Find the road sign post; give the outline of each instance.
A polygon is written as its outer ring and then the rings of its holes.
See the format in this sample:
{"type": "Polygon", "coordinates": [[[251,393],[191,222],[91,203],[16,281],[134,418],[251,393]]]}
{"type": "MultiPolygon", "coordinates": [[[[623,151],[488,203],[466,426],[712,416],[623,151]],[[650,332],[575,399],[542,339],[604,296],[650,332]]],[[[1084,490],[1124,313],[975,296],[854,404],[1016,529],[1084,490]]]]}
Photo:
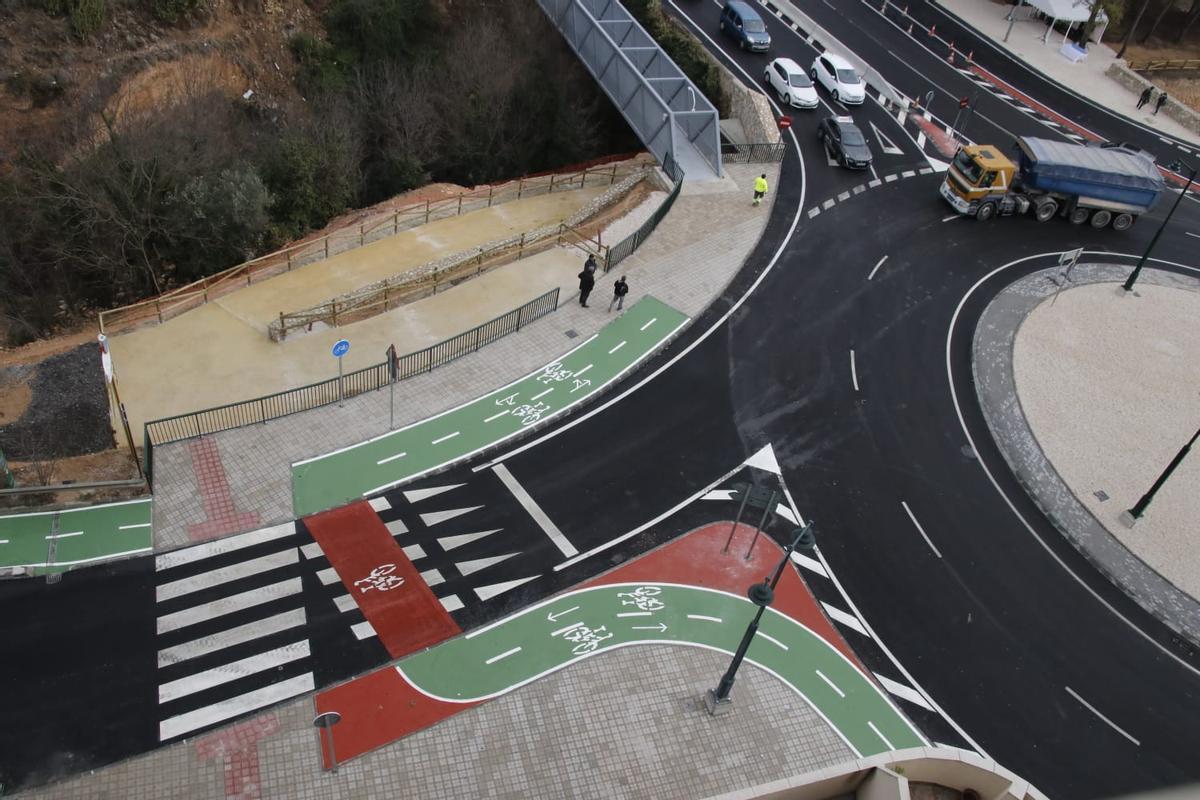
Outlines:
{"type": "Polygon", "coordinates": [[[784,115],[779,118],[778,122],[778,126],[781,131],[783,131],[791,128],[792,124],[792,120],[790,116],[784,115]]]}
{"type": "Polygon", "coordinates": [[[323,751],[327,738],[330,764],[332,774],[337,774],[337,762],[331,728],[341,720],[341,714],[335,711],[320,713],[313,719],[313,726],[319,728],[323,751]]]}
{"type": "Polygon", "coordinates": [[[397,358],[395,344],[390,344],[387,352],[389,381],[390,387],[389,410],[389,430],[394,429],[394,398],[395,386],[397,375],[397,358]]]}
{"type": "Polygon", "coordinates": [[[344,355],[350,350],[350,342],[344,338],[336,342],[332,349],[332,354],[338,359],[338,404],[341,405],[344,399],[343,382],[343,369],[342,360],[344,355]]]}

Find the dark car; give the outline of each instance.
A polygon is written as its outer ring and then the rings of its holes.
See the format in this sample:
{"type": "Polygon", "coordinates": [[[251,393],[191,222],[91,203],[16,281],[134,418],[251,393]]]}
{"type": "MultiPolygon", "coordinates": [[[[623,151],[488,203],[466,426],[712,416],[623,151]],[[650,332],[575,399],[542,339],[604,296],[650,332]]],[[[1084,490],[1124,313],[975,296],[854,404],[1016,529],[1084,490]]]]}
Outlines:
{"type": "Polygon", "coordinates": [[[817,137],[824,145],[828,154],[844,167],[852,169],[868,169],[872,162],[872,154],[860,129],[855,125],[850,117],[827,117],[819,123],[817,137]]]}

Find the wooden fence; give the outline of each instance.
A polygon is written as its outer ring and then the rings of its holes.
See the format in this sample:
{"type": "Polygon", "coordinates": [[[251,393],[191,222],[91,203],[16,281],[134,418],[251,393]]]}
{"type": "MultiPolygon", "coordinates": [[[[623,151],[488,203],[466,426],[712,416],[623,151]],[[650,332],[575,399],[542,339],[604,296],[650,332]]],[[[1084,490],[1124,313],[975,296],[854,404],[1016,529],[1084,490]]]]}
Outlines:
{"type": "Polygon", "coordinates": [[[1152,59],[1139,61],[1129,61],[1128,66],[1130,70],[1141,72],[1171,70],[1200,70],[1200,59],[1152,59]]]}

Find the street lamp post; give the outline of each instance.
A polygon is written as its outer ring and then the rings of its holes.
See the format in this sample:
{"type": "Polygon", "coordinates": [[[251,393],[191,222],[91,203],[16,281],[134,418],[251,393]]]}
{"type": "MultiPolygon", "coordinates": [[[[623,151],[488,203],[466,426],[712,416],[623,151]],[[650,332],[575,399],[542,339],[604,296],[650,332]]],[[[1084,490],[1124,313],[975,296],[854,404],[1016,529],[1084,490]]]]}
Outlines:
{"type": "Polygon", "coordinates": [[[1150,488],[1128,512],[1133,521],[1141,518],[1157,492],[1160,489],[1189,452],[1192,446],[1200,436],[1200,429],[1199,429],[1181,449],[1150,488]]]}
{"type": "Polygon", "coordinates": [[[816,541],[812,531],[813,526],[810,522],[802,528],[797,528],[793,539],[786,548],[773,576],[770,581],[765,576],[763,582],[752,585],[748,591],[748,597],[758,608],[746,630],[729,666],[720,681],[716,689],[707,690],[704,697],[705,707],[709,714],[715,716],[726,712],[732,704],[730,694],[736,678],[736,674],[757,632],[764,611],[773,602],[774,590],[793,551],[799,546],[806,550],[810,550],[816,541]]]}
{"type": "Polygon", "coordinates": [[[1192,184],[1197,174],[1197,169],[1186,164],[1189,174],[1188,180],[1181,192],[1141,257],[1138,263],[1122,287],[1127,292],[1132,291],[1137,279],[1151,252],[1184,196],[1192,184]]]}

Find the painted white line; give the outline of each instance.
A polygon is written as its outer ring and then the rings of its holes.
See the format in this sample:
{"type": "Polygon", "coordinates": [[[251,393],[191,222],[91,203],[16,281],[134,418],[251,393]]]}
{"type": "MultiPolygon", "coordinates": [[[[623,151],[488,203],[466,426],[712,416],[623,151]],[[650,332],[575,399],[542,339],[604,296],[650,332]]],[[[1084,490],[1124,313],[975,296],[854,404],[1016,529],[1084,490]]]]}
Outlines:
{"type": "Polygon", "coordinates": [[[936,711],[924,698],[920,693],[908,686],[891,679],[878,673],[873,673],[875,677],[887,692],[924,708],[932,712],[936,711]]]}
{"type": "Polygon", "coordinates": [[[402,519],[396,519],[385,523],[385,526],[389,532],[394,538],[408,532],[408,528],[402,519]]]}
{"type": "Polygon", "coordinates": [[[361,641],[365,639],[377,636],[377,633],[369,621],[364,621],[351,625],[351,630],[357,640],[361,641]]]}
{"type": "Polygon", "coordinates": [[[714,490],[707,493],[700,498],[702,500],[729,501],[734,497],[734,490],[714,490]]]}
{"type": "Polygon", "coordinates": [[[303,640],[175,680],[160,685],[158,691],[158,702],[162,704],[245,677],[282,666],[296,660],[310,656],[309,641],[303,640]]]}
{"type": "Polygon", "coordinates": [[[419,544],[415,544],[401,548],[406,557],[413,561],[423,558],[427,555],[419,544]]]}
{"type": "Polygon", "coordinates": [[[836,201],[832,198],[825,200],[822,204],[822,210],[828,210],[834,206],[836,201]]]}
{"type": "Polygon", "coordinates": [[[0,544],[6,544],[10,543],[10,540],[4,539],[0,539],[0,544]]]}
{"type": "Polygon", "coordinates": [[[874,267],[870,272],[867,279],[872,280],[874,276],[877,272],[883,265],[887,261],[889,257],[888,255],[884,255],[877,263],[874,267]]]}
{"type": "Polygon", "coordinates": [[[1200,234],[1198,234],[1190,232],[1185,232],[1185,235],[1195,238],[1200,238],[1200,234]]]}
{"type": "Polygon", "coordinates": [[[867,183],[869,188],[876,188],[883,183],[877,178],[876,178],[867,183]]]}
{"type": "Polygon", "coordinates": [[[205,589],[299,563],[299,556],[296,548],[290,547],[285,550],[240,562],[185,578],[165,583],[156,587],[156,602],[162,602],[205,589]]]}
{"type": "Polygon", "coordinates": [[[850,368],[851,370],[853,387],[856,392],[860,390],[859,384],[857,376],[855,352],[852,348],[850,351],[850,368]]]}
{"type": "Polygon", "coordinates": [[[432,569],[420,573],[420,576],[427,586],[432,587],[445,582],[445,579],[438,569],[432,569]]]}
{"type": "Polygon", "coordinates": [[[317,571],[317,577],[323,585],[331,585],[340,581],[340,578],[334,568],[330,567],[317,571]]]}
{"type": "Polygon", "coordinates": [[[845,693],[830,679],[820,670],[817,668],[816,673],[823,681],[827,683],[834,692],[838,694],[841,698],[845,699],[845,693]]]}
{"type": "Polygon", "coordinates": [[[793,551],[791,555],[792,562],[799,566],[809,570],[824,577],[828,578],[828,575],[820,562],[810,557],[796,551],[793,551]]]}
{"type": "Polygon", "coordinates": [[[444,442],[456,437],[460,434],[460,431],[456,431],[454,432],[443,436],[436,439],[431,442],[432,445],[436,445],[444,442]]]}
{"type": "Polygon", "coordinates": [[[608,354],[611,355],[615,353],[621,349],[627,342],[623,340],[618,344],[608,351],[608,354]]]}
{"type": "Polygon", "coordinates": [[[902,501],[902,506],[914,525],[918,530],[930,548],[940,560],[942,557],[940,552],[928,536],[905,501],[902,501]]]}
{"type": "Polygon", "coordinates": [[[844,202],[850,198],[850,192],[846,191],[841,193],[837,195],[837,202],[844,202]]]}
{"type": "Polygon", "coordinates": [[[870,636],[866,629],[856,616],[830,604],[822,602],[822,605],[828,615],[831,619],[855,630],[864,635],[870,636]]]}
{"type": "Polygon", "coordinates": [[[720,618],[702,615],[688,614],[686,618],[691,619],[713,622],[717,623],[721,623],[724,621],[720,618]]]}
{"type": "Polygon", "coordinates": [[[464,607],[464,604],[458,596],[453,594],[439,599],[440,601],[446,611],[451,612],[458,610],[464,607]]]}
{"type": "Polygon", "coordinates": [[[485,422],[490,422],[503,416],[509,413],[509,410],[504,410],[484,419],[485,422]]]}
{"type": "Polygon", "coordinates": [[[312,672],[300,676],[162,721],[160,725],[160,741],[166,741],[197,729],[209,726],[314,690],[315,686],[312,672]]]}
{"type": "Polygon", "coordinates": [[[162,554],[156,557],[155,568],[160,571],[277,539],[293,534],[295,530],[294,523],[290,521],[278,525],[177,550],[162,554]]]}
{"type": "Polygon", "coordinates": [[[898,180],[898,175],[894,174],[890,174],[884,177],[884,183],[890,183],[898,180]]]}
{"type": "Polygon", "coordinates": [[[941,222],[943,223],[959,219],[961,215],[955,214],[942,218],[941,222]]]}
{"type": "Polygon", "coordinates": [[[159,635],[213,619],[241,610],[301,593],[301,578],[292,578],[257,589],[251,590],[177,612],[162,616],[157,619],[157,631],[159,635]]]}
{"type": "Polygon", "coordinates": [[[644,331],[653,324],[657,321],[657,317],[654,317],[639,328],[640,331],[644,331]]]}
{"type": "Polygon", "coordinates": [[[553,391],[555,387],[550,387],[529,399],[531,402],[536,401],[553,391]]]}
{"type": "Polygon", "coordinates": [[[62,538],[68,538],[83,535],[85,531],[77,531],[75,532],[71,532],[55,534],[51,534],[44,537],[47,540],[54,540],[62,538]]]}
{"type": "Polygon", "coordinates": [[[153,547],[145,547],[132,550],[114,553],[109,553],[99,556],[83,559],[68,561],[55,561],[52,565],[44,562],[21,564],[9,564],[8,567],[37,568],[55,566],[68,566],[81,564],[114,560],[125,556],[138,554],[152,551],[153,547]]]}
{"type": "Polygon", "coordinates": [[[359,607],[358,606],[353,596],[347,593],[334,598],[334,604],[340,613],[347,613],[359,607]]]}
{"type": "Polygon", "coordinates": [[[377,465],[382,465],[404,457],[408,454],[405,452],[401,452],[394,455],[386,457],[382,459],[377,461],[377,465]]]}
{"type": "Polygon", "coordinates": [[[1140,741],[1132,736],[1117,725],[1088,702],[1068,686],[1064,686],[1065,690],[1076,700],[1116,731],[1124,737],[1136,745],[1140,747],[1140,741]]]}
{"type": "Polygon", "coordinates": [[[324,556],[323,552],[319,544],[315,542],[311,542],[300,547],[300,550],[306,559],[310,560],[324,556]]]}
{"type": "Polygon", "coordinates": [[[302,607],[277,614],[265,619],[252,622],[208,636],[158,651],[158,667],[161,668],[195,658],[294,628],[303,627],[306,623],[306,614],[302,607]]]}
{"type": "Polygon", "coordinates": [[[885,737],[872,721],[868,721],[868,725],[877,736],[882,740],[889,750],[894,750],[896,749],[892,743],[885,737]]]}
{"type": "Polygon", "coordinates": [[[381,496],[373,498],[368,501],[371,508],[377,512],[383,511],[391,509],[391,505],[389,500],[385,497],[381,496]]]}
{"type": "Polygon", "coordinates": [[[626,612],[616,614],[617,618],[634,617],[651,616],[653,612],[647,611],[642,611],[640,612],[626,612]]]}
{"type": "Polygon", "coordinates": [[[916,172],[912,170],[902,171],[901,176],[903,178],[908,178],[916,176],[916,172]]]}
{"type": "Polygon", "coordinates": [[[142,523],[138,524],[134,524],[122,525],[118,526],[118,530],[125,530],[145,528],[150,528],[152,525],[152,523],[142,523]]]}
{"type": "Polygon", "coordinates": [[[550,539],[566,557],[574,557],[579,551],[567,539],[531,496],[524,489],[503,463],[492,466],[493,470],[497,476],[550,539]]]}
{"type": "Polygon", "coordinates": [[[519,646],[518,646],[485,660],[485,664],[489,665],[515,654],[523,649],[519,646]]]}
{"type": "Polygon", "coordinates": [[[777,639],[759,630],[756,635],[769,641],[776,645],[785,651],[789,651],[789,647],[777,639]]]}
{"type": "Polygon", "coordinates": [[[818,215],[821,211],[819,207],[814,207],[808,210],[808,214],[809,218],[813,218],[818,215]]]}
{"type": "Polygon", "coordinates": [[[594,365],[590,363],[586,365],[586,366],[574,373],[573,377],[579,377],[589,371],[594,365]]]}

